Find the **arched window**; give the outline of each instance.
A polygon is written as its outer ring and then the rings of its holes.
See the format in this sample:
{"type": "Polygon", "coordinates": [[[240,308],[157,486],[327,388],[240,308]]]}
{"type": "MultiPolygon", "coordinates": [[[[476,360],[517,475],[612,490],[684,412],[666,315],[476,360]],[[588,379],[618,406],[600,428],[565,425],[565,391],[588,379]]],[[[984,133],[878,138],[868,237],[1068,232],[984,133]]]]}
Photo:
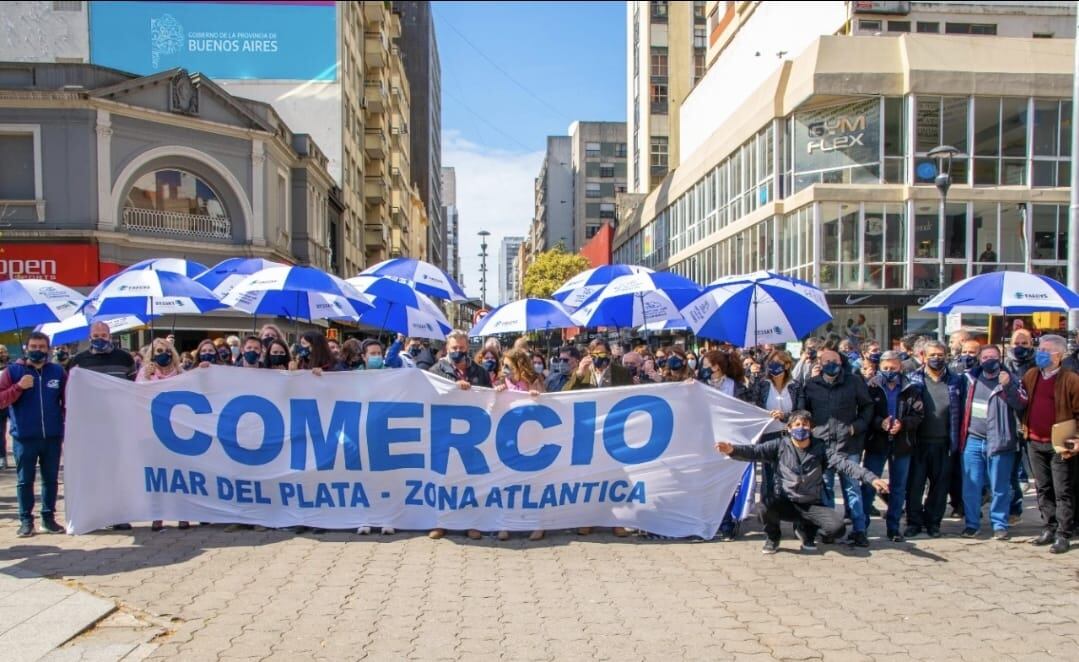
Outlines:
{"type": "Polygon", "coordinates": [[[144,174],[133,183],[126,197],[123,210],[123,222],[125,228],[141,231],[218,238],[231,238],[231,226],[228,214],[222,199],[205,180],[190,172],[173,168],[158,170],[144,174]]]}

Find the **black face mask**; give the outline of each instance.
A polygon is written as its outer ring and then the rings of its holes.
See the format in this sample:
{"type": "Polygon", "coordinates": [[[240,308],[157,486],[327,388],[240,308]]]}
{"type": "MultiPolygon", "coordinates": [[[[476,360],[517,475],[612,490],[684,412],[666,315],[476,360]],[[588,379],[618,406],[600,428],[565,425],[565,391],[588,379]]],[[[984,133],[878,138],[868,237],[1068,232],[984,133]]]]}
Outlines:
{"type": "Polygon", "coordinates": [[[940,357],[933,357],[928,359],[927,360],[927,366],[933,370],[938,371],[944,367],[945,363],[944,359],[940,357]]]}
{"type": "Polygon", "coordinates": [[[1033,348],[1022,346],[1017,346],[1013,348],[1013,354],[1016,360],[1022,362],[1028,361],[1034,356],[1034,352],[1033,348]]]}
{"type": "Polygon", "coordinates": [[[288,363],[289,359],[288,355],[280,354],[269,354],[269,365],[276,367],[285,365],[288,363]]]}
{"type": "Polygon", "coordinates": [[[162,352],[154,355],[154,362],[159,366],[163,368],[169,366],[172,362],[172,355],[168,352],[162,352]]]}
{"type": "Polygon", "coordinates": [[[243,356],[244,360],[247,364],[252,365],[256,364],[259,358],[260,353],[256,351],[244,351],[243,356]]]}
{"type": "Polygon", "coordinates": [[[418,357],[422,351],[422,347],[412,347],[407,351],[413,358],[418,357]]]}
{"type": "Polygon", "coordinates": [[[999,359],[988,359],[981,362],[982,371],[986,376],[991,377],[999,373],[1001,368],[1001,363],[999,359]]]}
{"type": "Polygon", "coordinates": [[[274,336],[265,336],[261,338],[261,342],[264,349],[268,349],[274,340],[274,336]]]}
{"type": "Polygon", "coordinates": [[[218,356],[217,353],[200,353],[199,357],[200,361],[208,363],[214,363],[217,359],[218,356]]]}

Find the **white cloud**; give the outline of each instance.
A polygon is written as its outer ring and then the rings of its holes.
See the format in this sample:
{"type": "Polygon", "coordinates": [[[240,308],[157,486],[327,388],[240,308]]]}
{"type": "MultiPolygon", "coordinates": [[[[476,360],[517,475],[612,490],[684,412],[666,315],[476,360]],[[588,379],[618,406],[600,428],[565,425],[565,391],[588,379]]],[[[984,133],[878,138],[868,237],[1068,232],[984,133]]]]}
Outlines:
{"type": "Polygon", "coordinates": [[[442,165],[456,169],[457,191],[457,204],[460,216],[462,278],[468,295],[480,296],[480,230],[489,230],[487,270],[487,298],[489,302],[498,303],[498,263],[502,237],[508,236],[527,236],[534,211],[534,181],[539,172],[545,151],[518,153],[483,146],[464,139],[458,130],[448,129],[443,132],[442,165]]]}

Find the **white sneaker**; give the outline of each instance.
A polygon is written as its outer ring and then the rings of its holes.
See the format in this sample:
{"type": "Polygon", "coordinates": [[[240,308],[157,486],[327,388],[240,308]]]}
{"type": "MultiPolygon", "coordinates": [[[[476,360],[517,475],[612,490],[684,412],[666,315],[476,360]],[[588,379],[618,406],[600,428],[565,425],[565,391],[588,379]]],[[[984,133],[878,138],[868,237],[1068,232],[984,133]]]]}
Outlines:
{"type": "Polygon", "coordinates": [[[356,529],[356,533],[360,535],[367,535],[371,533],[371,527],[367,526],[363,526],[356,529]]]}
{"type": "Polygon", "coordinates": [[[381,532],[384,535],[394,535],[395,533],[395,529],[391,527],[382,527],[381,532]]]}

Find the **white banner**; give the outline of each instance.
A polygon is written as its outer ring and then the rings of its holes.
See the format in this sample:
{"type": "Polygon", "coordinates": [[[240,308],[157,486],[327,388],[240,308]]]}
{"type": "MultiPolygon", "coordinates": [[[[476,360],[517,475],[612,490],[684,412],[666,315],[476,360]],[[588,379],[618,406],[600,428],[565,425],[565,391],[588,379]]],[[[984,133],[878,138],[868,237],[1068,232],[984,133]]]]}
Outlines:
{"type": "Polygon", "coordinates": [[[400,529],[505,530],[558,529],[585,526],[626,526],[668,536],[713,537],[746,465],[713,451],[716,438],[747,444],[775,425],[764,411],[694,382],[540,395],[476,389],[466,392],[435,376],[413,369],[311,374],[215,367],[195,370],[169,380],[136,384],[76,368],[68,382],[65,451],[65,499],[69,533],[86,533],[115,523],[161,519],[349,529],[365,526],[388,526],[400,529]]]}

